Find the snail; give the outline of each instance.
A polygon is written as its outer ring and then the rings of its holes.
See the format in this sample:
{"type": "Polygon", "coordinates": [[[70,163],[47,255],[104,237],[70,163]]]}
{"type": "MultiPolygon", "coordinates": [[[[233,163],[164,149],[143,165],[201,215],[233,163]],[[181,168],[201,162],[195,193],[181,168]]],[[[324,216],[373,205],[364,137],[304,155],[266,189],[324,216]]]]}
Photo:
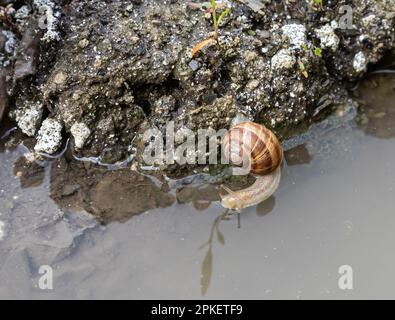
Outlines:
{"type": "Polygon", "coordinates": [[[281,165],[283,158],[283,150],[281,144],[275,134],[265,127],[253,122],[243,122],[236,125],[229,130],[224,137],[222,144],[223,150],[230,163],[237,165],[245,164],[243,161],[247,160],[250,171],[256,178],[254,184],[247,188],[239,191],[233,191],[227,187],[221,186],[229,194],[221,196],[221,202],[222,206],[228,209],[240,210],[247,207],[255,205],[266,200],[275,192],[279,185],[281,177],[281,165]]]}

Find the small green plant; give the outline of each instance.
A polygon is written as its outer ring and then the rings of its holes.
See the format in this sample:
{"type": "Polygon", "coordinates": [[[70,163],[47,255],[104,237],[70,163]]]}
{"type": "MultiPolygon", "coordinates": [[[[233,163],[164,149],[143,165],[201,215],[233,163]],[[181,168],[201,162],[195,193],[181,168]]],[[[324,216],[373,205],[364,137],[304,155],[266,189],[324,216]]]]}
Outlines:
{"type": "Polygon", "coordinates": [[[311,50],[309,50],[309,48],[307,44],[302,44],[301,47],[303,50],[304,51],[308,54],[310,54],[310,52],[316,57],[321,58],[322,56],[322,49],[319,47],[315,47],[311,50]]]}
{"type": "Polygon", "coordinates": [[[308,73],[306,69],[305,64],[301,61],[299,61],[299,67],[300,71],[305,78],[308,78],[308,73]]]}
{"type": "Polygon", "coordinates": [[[318,47],[315,47],[313,51],[314,55],[317,57],[321,58],[322,56],[322,49],[318,47]]]}
{"type": "Polygon", "coordinates": [[[213,43],[217,43],[218,47],[220,47],[219,38],[218,40],[219,35],[218,28],[219,30],[219,26],[226,15],[230,12],[231,8],[227,8],[223,10],[219,16],[218,18],[217,13],[217,7],[216,0],[211,0],[211,7],[213,22],[214,32],[213,36],[198,43],[192,50],[192,56],[193,58],[196,54],[198,52],[208,45],[212,45],[213,43]]]}
{"type": "Polygon", "coordinates": [[[322,11],[323,9],[323,0],[313,0],[314,4],[320,8],[322,11]]]}
{"type": "Polygon", "coordinates": [[[216,8],[216,2],[215,0],[211,0],[212,6],[213,15],[214,25],[214,37],[218,43],[218,27],[226,15],[230,12],[230,8],[226,8],[226,9],[222,11],[217,21],[216,8]]]}

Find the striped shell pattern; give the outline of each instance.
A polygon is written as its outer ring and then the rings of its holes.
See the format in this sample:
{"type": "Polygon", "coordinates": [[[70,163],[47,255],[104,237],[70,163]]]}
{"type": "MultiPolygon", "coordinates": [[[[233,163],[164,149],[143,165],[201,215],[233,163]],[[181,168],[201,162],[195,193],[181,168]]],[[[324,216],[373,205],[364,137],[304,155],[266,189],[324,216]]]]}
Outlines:
{"type": "Polygon", "coordinates": [[[251,168],[250,172],[257,175],[265,175],[270,173],[280,166],[283,156],[282,147],[277,137],[270,130],[259,124],[251,122],[244,122],[238,124],[229,130],[224,137],[222,144],[224,153],[227,158],[232,164],[240,166],[243,162],[243,157],[247,157],[244,160],[251,161],[251,168]]]}

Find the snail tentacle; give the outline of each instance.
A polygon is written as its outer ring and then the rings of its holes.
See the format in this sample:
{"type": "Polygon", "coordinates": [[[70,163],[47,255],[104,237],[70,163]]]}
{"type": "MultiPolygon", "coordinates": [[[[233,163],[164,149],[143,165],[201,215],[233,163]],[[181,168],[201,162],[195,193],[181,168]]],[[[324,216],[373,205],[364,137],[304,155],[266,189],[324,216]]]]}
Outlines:
{"type": "Polygon", "coordinates": [[[224,185],[219,186],[229,194],[233,194],[236,192],[232,190],[228,187],[224,185]]]}

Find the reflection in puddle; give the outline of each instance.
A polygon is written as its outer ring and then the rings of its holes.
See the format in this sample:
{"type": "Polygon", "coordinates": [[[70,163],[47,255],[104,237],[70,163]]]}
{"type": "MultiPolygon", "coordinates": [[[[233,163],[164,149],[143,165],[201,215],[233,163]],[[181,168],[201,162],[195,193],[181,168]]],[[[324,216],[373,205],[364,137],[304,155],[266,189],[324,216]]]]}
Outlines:
{"type": "Polygon", "coordinates": [[[53,162],[51,168],[51,191],[50,196],[56,202],[60,208],[67,210],[84,210],[92,214],[103,224],[107,224],[113,221],[123,222],[150,209],[170,207],[176,201],[167,184],[163,179],[157,180],[127,169],[114,170],[110,171],[90,164],[86,162],[68,162],[63,158],[53,162]]]}
{"type": "Polygon", "coordinates": [[[43,184],[45,176],[45,167],[40,165],[35,162],[28,161],[25,157],[20,157],[14,164],[14,172],[15,176],[19,178],[22,190],[23,189],[37,187],[43,184]]]}
{"type": "Polygon", "coordinates": [[[224,246],[225,244],[225,239],[224,235],[219,228],[221,221],[229,219],[229,214],[228,210],[222,214],[215,219],[210,231],[209,240],[202,246],[199,248],[201,249],[207,246],[208,248],[206,254],[202,263],[201,274],[201,293],[204,297],[210,285],[212,275],[213,267],[213,243],[215,235],[219,243],[224,246]]]}
{"type": "Polygon", "coordinates": [[[194,208],[199,211],[203,211],[209,208],[211,203],[214,202],[220,201],[219,193],[215,185],[209,184],[204,185],[199,185],[187,186],[177,189],[176,194],[177,199],[178,203],[182,204],[187,203],[192,203],[194,208]]]}
{"type": "MultiPolygon", "coordinates": [[[[222,221],[230,221],[233,214],[230,210],[226,210],[226,211],[215,219],[211,228],[210,233],[209,240],[199,248],[201,249],[207,246],[208,248],[206,254],[202,263],[201,272],[201,294],[204,296],[207,292],[210,286],[212,276],[213,268],[213,242],[215,238],[223,247],[225,244],[225,237],[219,228],[222,221]]],[[[261,217],[268,215],[275,207],[275,197],[273,196],[268,199],[268,200],[261,203],[257,206],[257,215],[261,217]]],[[[238,224],[238,229],[242,228],[241,227],[242,212],[237,212],[238,224]]]]}
{"type": "Polygon", "coordinates": [[[304,164],[308,164],[313,160],[313,156],[311,155],[310,154],[306,146],[306,144],[302,144],[284,152],[284,157],[286,161],[287,165],[292,166],[300,165],[304,164]]]}
{"type": "Polygon", "coordinates": [[[395,75],[377,75],[379,76],[370,77],[360,85],[354,93],[360,104],[358,123],[358,127],[367,134],[380,138],[387,139],[395,137],[395,108],[394,104],[395,94],[395,75]]]}
{"type": "Polygon", "coordinates": [[[272,212],[274,208],[276,203],[275,196],[271,196],[270,198],[263,202],[257,205],[256,212],[258,216],[262,217],[267,215],[272,212]]]}

